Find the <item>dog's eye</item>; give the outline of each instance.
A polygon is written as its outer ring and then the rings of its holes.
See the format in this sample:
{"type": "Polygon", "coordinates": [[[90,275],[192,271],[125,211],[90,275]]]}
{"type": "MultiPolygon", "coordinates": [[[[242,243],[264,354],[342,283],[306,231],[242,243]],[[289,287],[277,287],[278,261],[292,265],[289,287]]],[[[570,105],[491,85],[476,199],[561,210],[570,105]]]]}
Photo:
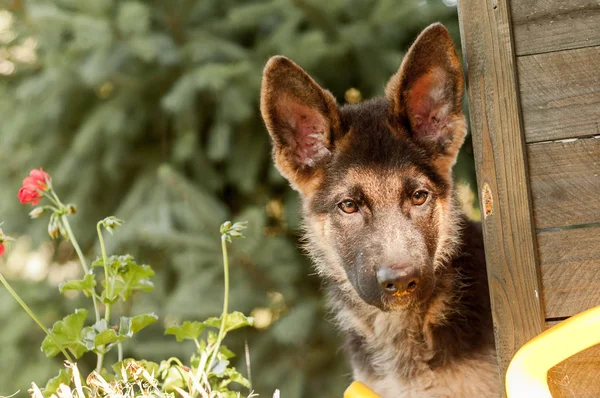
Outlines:
{"type": "Polygon", "coordinates": [[[417,206],[424,204],[427,199],[428,195],[428,192],[424,190],[419,190],[414,193],[412,197],[412,203],[417,206]]]}
{"type": "Polygon", "coordinates": [[[351,200],[345,200],[338,204],[338,206],[344,213],[351,214],[357,212],[359,209],[358,205],[353,201],[351,200]]]}

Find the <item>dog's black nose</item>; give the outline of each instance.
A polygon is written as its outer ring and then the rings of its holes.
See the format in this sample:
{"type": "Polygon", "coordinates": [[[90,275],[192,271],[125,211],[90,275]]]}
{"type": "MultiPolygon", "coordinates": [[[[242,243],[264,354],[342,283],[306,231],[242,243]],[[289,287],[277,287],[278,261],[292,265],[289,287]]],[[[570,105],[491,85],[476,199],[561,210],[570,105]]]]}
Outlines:
{"type": "Polygon", "coordinates": [[[419,273],[416,268],[409,266],[390,266],[388,267],[383,267],[377,271],[377,278],[378,282],[388,294],[400,294],[410,293],[417,289],[419,282],[419,273]]]}

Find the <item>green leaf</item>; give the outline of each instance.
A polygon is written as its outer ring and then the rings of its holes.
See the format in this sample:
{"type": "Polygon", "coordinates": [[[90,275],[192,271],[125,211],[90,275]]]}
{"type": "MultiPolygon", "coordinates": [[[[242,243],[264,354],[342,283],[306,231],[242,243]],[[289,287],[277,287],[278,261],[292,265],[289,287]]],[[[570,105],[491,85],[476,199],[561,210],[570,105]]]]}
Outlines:
{"type": "MultiPolygon", "coordinates": [[[[101,296],[102,302],[106,304],[112,304],[116,302],[120,296],[124,301],[128,300],[134,291],[142,290],[143,291],[152,291],[154,287],[153,283],[148,279],[155,274],[150,265],[138,265],[135,260],[131,255],[125,255],[117,256],[113,255],[108,257],[106,266],[109,279],[114,279],[110,292],[108,292],[106,281],[102,283],[104,289],[101,296]]],[[[102,267],[105,265],[101,257],[92,263],[92,267],[102,267]]]]}
{"type": "Polygon", "coordinates": [[[145,314],[137,315],[131,318],[127,317],[121,317],[120,320],[119,334],[128,337],[132,337],[136,333],[148,326],[158,321],[158,316],[154,313],[145,314]]]}
{"type": "Polygon", "coordinates": [[[217,341],[218,337],[217,333],[216,333],[212,331],[208,331],[207,335],[206,340],[209,345],[214,345],[217,341]]]}
{"type": "Polygon", "coordinates": [[[91,350],[95,350],[97,352],[106,352],[110,349],[111,345],[121,342],[127,338],[127,336],[119,336],[112,327],[109,327],[105,319],[102,319],[91,326],[84,328],[82,332],[83,340],[87,348],[91,350]],[[100,347],[104,347],[101,350],[100,347]]]}
{"type": "MultiPolygon", "coordinates": [[[[190,368],[191,366],[193,372],[196,372],[200,364],[200,356],[193,354],[190,358],[190,368]]],[[[200,346],[198,350],[198,352],[204,352],[206,348],[206,342],[203,340],[200,341],[200,346]]]]}
{"type": "MultiPolygon", "coordinates": [[[[252,326],[254,322],[254,318],[245,316],[242,312],[235,311],[235,312],[228,314],[226,319],[225,326],[225,332],[227,332],[247,326],[252,326]]],[[[212,317],[203,322],[206,326],[215,328],[220,329],[221,325],[221,318],[212,317]]]]}
{"type": "Polygon", "coordinates": [[[95,336],[94,342],[96,347],[97,348],[101,346],[107,346],[124,341],[128,337],[126,336],[118,335],[114,329],[106,329],[95,336]]]}
{"type": "Polygon", "coordinates": [[[226,375],[231,381],[239,384],[247,388],[250,388],[250,383],[248,379],[247,379],[233,367],[231,367],[226,369],[226,375]]]}
{"type": "Polygon", "coordinates": [[[72,377],[72,373],[71,369],[61,369],[58,375],[48,380],[44,389],[43,390],[43,394],[44,398],[47,398],[56,393],[58,387],[62,384],[69,386],[71,382],[72,377]]]}
{"type": "Polygon", "coordinates": [[[162,361],[159,368],[160,374],[160,378],[163,379],[162,389],[167,392],[171,392],[175,391],[174,387],[182,388],[186,388],[186,375],[184,371],[178,365],[174,365],[169,361],[162,361]]]}
{"type": "MultiPolygon", "coordinates": [[[[115,304],[118,300],[119,296],[118,292],[111,292],[110,297],[105,289],[100,296],[100,301],[104,304],[108,305],[112,305],[115,304]]],[[[104,281],[103,284],[104,286],[104,281]]]]}
{"type": "Polygon", "coordinates": [[[124,300],[127,301],[134,291],[138,291],[139,290],[148,292],[154,290],[154,285],[148,278],[155,274],[151,267],[147,265],[139,265],[132,261],[127,263],[127,267],[120,270],[119,280],[118,278],[114,284],[114,292],[118,292],[119,296],[124,300]]]}
{"type": "MultiPolygon", "coordinates": [[[[103,267],[103,259],[102,257],[98,257],[95,261],[92,262],[91,266],[94,267],[103,267]]],[[[115,256],[110,256],[109,259],[110,261],[110,259],[115,256]]]]}
{"type": "Polygon", "coordinates": [[[89,298],[94,292],[94,288],[96,285],[95,275],[91,272],[85,275],[84,279],[80,280],[73,280],[64,282],[59,285],[59,290],[62,295],[66,291],[82,291],[89,298]]]}
{"type": "Polygon", "coordinates": [[[228,349],[226,346],[222,345],[221,344],[219,351],[221,357],[225,359],[229,359],[234,357],[236,356],[235,353],[228,349]]]}
{"type": "Polygon", "coordinates": [[[110,371],[103,367],[101,370],[100,374],[104,380],[108,382],[109,383],[111,383],[117,379],[114,373],[110,372],[110,371]]]}
{"type": "Polygon", "coordinates": [[[178,342],[188,339],[192,340],[198,338],[202,333],[206,325],[201,322],[195,321],[193,322],[187,321],[180,325],[174,325],[167,328],[164,335],[174,335],[178,342]]]}
{"type": "Polygon", "coordinates": [[[89,350],[82,338],[82,331],[88,311],[84,309],[77,309],[74,314],[69,315],[60,320],[55,323],[49,333],[53,338],[46,336],[42,343],[42,350],[47,357],[53,357],[61,352],[59,347],[55,341],[64,348],[70,350],[76,358],[80,358],[83,354],[89,350]]]}
{"type": "Polygon", "coordinates": [[[132,336],[139,331],[149,325],[156,322],[158,318],[156,314],[144,314],[132,317],[121,317],[118,332],[113,327],[109,327],[105,319],[96,322],[93,326],[84,328],[82,332],[83,342],[89,350],[93,349],[97,352],[107,352],[113,345],[121,342],[132,336]]]}

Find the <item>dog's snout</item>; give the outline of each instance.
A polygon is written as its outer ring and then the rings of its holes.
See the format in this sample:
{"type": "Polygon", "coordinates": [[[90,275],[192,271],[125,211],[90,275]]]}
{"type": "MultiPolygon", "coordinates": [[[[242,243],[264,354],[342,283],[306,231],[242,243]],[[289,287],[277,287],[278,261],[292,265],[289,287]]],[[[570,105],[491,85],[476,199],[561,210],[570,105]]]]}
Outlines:
{"type": "Polygon", "coordinates": [[[377,281],[387,294],[398,295],[410,293],[417,289],[419,282],[419,272],[415,267],[409,266],[389,266],[387,267],[383,267],[377,271],[377,281]]]}

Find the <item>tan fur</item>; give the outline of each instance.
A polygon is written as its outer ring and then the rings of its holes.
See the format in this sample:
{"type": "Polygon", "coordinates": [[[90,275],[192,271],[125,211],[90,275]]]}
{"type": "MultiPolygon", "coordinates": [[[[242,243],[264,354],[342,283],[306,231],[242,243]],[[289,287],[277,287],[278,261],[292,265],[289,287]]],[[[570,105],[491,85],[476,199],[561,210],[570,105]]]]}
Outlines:
{"type": "Polygon", "coordinates": [[[441,128],[439,134],[448,137],[447,141],[443,143],[443,151],[435,154],[435,161],[438,168],[447,172],[447,176],[451,180],[451,171],[456,161],[456,157],[466,135],[466,120],[462,112],[462,100],[464,89],[464,81],[461,65],[455,50],[453,42],[446,29],[439,25],[432,25],[421,33],[414,46],[410,49],[397,73],[391,78],[386,87],[386,95],[389,99],[391,104],[391,112],[397,115],[407,114],[411,125],[415,130],[422,121],[411,108],[426,103],[431,107],[432,117],[440,122],[441,128]],[[450,78],[456,82],[449,88],[446,83],[450,78]],[[430,65],[439,65],[434,67],[430,65]]]}
{"type": "Polygon", "coordinates": [[[420,375],[401,380],[392,375],[381,378],[374,378],[367,375],[354,374],[354,378],[368,385],[383,398],[420,398],[424,397],[437,398],[474,397],[478,398],[497,397],[500,393],[498,386],[498,375],[495,363],[495,350],[490,350],[474,358],[460,360],[451,367],[447,367],[438,371],[425,371],[420,375]],[[459,380],[471,380],[467,383],[460,383],[459,380]]]}
{"type": "Polygon", "coordinates": [[[317,132],[325,148],[330,148],[332,144],[329,140],[331,130],[339,134],[340,128],[340,123],[337,103],[334,96],[328,91],[323,89],[307,74],[297,65],[287,58],[279,56],[270,58],[265,67],[263,73],[260,108],[266,126],[274,143],[273,152],[276,167],[291,183],[293,188],[305,195],[309,195],[319,182],[319,174],[320,170],[315,163],[301,164],[295,162],[294,147],[290,147],[282,135],[282,131],[286,129],[293,129],[297,127],[288,119],[280,119],[281,114],[291,114],[300,110],[306,114],[311,113],[322,123],[322,130],[317,132]]]}

